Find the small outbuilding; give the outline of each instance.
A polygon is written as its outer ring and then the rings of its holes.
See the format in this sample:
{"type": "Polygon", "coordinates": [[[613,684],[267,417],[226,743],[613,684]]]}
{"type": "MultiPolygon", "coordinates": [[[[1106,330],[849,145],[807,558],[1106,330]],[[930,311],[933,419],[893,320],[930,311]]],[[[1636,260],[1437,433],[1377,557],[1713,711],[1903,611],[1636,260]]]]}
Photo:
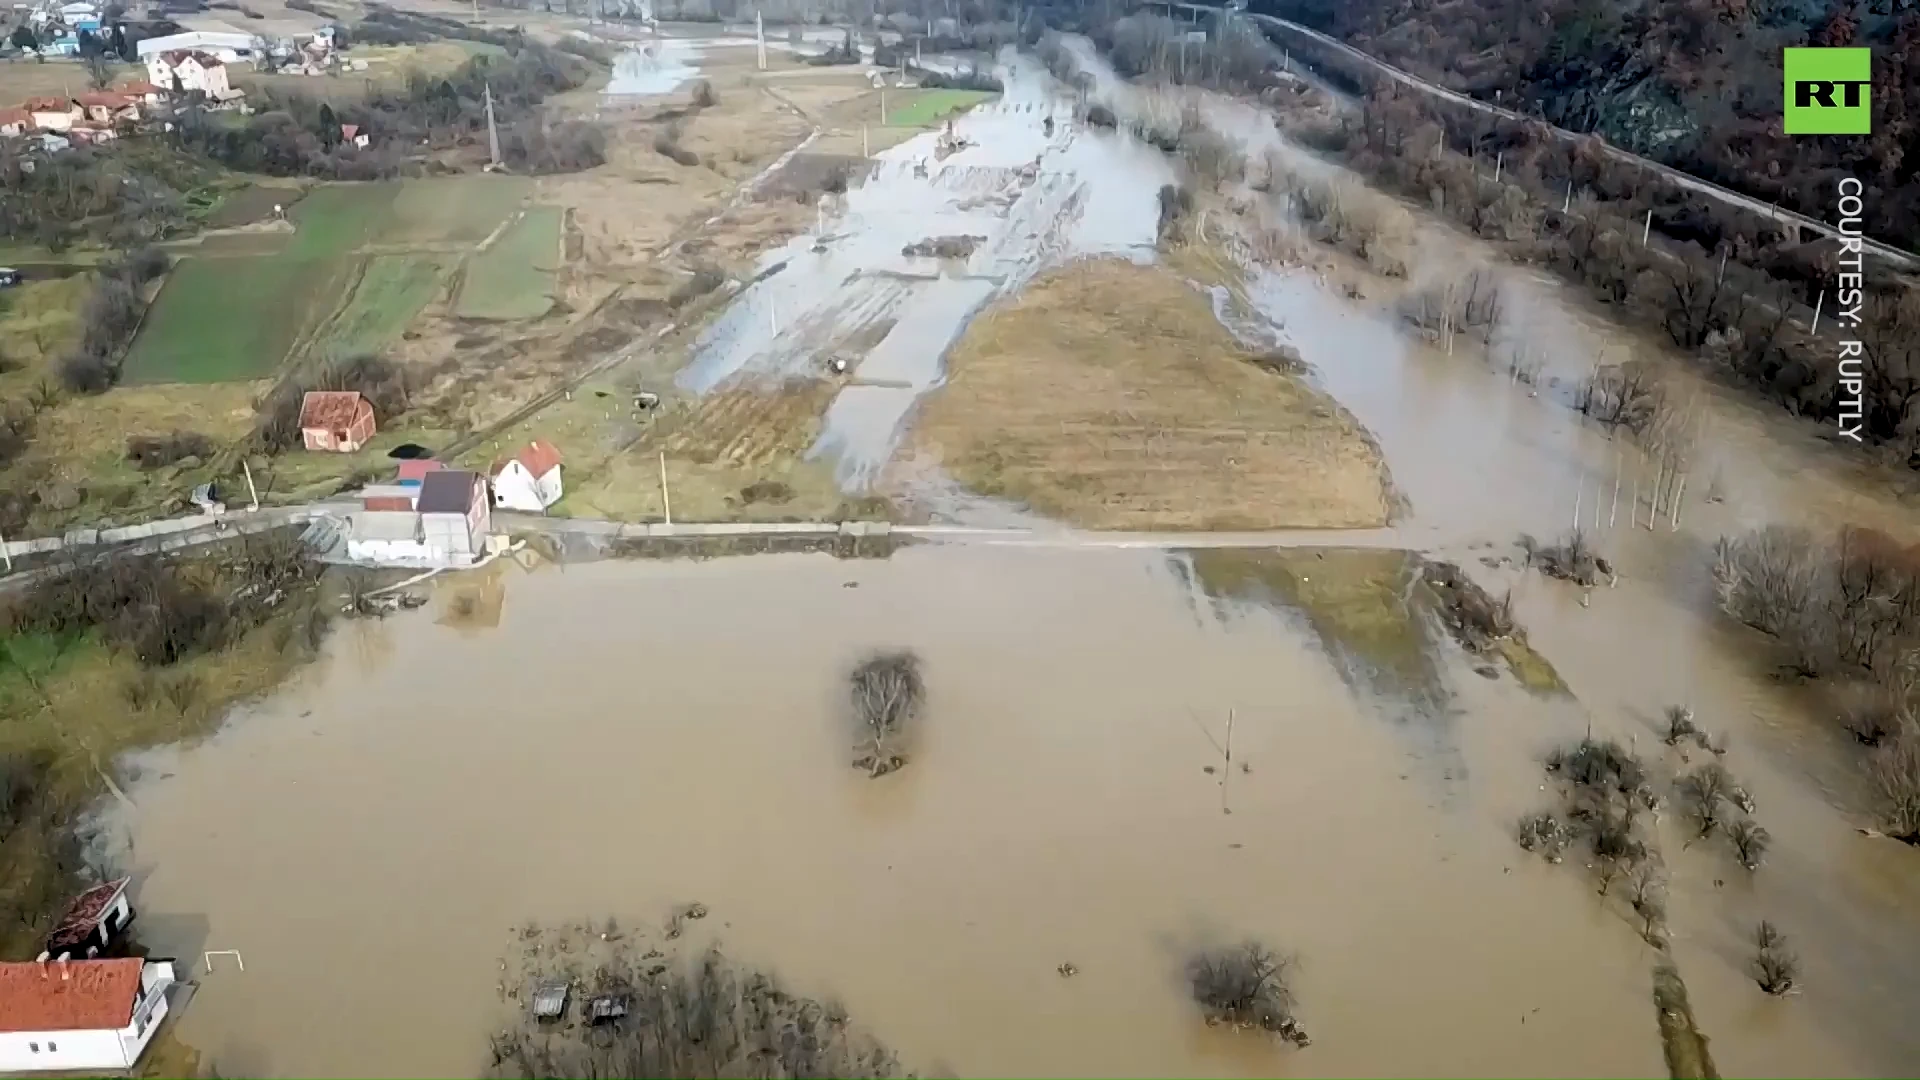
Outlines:
{"type": "Polygon", "coordinates": [[[318,451],[357,452],[376,433],[376,421],[372,405],[363,395],[353,391],[309,391],[303,396],[299,422],[305,449],[318,451]]]}
{"type": "Polygon", "coordinates": [[[493,499],[495,507],[530,512],[543,512],[562,497],[562,458],[559,451],[550,443],[536,439],[503,463],[496,465],[492,472],[493,499]]]}
{"type": "Polygon", "coordinates": [[[45,941],[43,958],[57,960],[80,958],[92,959],[106,953],[122,938],[133,917],[127,891],[130,879],[124,877],[94,886],[77,896],[45,941]]]}
{"type": "Polygon", "coordinates": [[[480,474],[463,470],[443,469],[426,473],[422,481],[416,507],[420,517],[423,543],[435,557],[452,562],[472,561],[484,553],[490,528],[490,506],[485,479],[480,474]]]}
{"type": "Polygon", "coordinates": [[[441,470],[446,467],[442,462],[429,458],[417,458],[403,461],[399,464],[395,481],[396,485],[412,487],[417,490],[428,473],[441,470]]]}

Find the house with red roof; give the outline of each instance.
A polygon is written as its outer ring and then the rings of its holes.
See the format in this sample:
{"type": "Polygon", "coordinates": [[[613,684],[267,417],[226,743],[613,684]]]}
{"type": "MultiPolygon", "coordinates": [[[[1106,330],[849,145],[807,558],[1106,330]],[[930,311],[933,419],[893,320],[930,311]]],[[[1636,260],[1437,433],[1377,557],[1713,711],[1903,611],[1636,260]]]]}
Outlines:
{"type": "Polygon", "coordinates": [[[85,120],[84,111],[71,99],[55,97],[35,97],[27,100],[22,106],[31,116],[34,127],[41,131],[62,132],[69,130],[73,124],[85,120]]]}
{"type": "Polygon", "coordinates": [[[68,1072],[77,1071],[93,1073],[131,1069],[145,1051],[168,1011],[167,991],[177,980],[170,960],[127,958],[0,963],[0,1073],[68,1072]]]}
{"type": "Polygon", "coordinates": [[[109,127],[119,123],[137,123],[142,117],[142,98],[123,92],[111,91],[93,91],[78,96],[74,101],[84,110],[88,123],[109,127]]]}
{"type": "Polygon", "coordinates": [[[561,476],[562,456],[551,443],[536,439],[506,461],[497,464],[490,470],[494,505],[499,508],[539,513],[544,511],[560,499],[563,493],[561,476]]]}
{"type": "Polygon", "coordinates": [[[372,405],[363,395],[354,391],[309,391],[303,395],[299,420],[304,446],[309,450],[344,452],[357,452],[376,433],[376,421],[372,405]]]}

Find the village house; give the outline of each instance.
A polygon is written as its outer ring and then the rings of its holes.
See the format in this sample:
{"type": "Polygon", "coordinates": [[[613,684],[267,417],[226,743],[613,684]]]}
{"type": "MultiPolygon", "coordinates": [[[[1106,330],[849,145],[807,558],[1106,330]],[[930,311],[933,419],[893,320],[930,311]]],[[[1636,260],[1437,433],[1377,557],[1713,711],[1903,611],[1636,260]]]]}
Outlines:
{"type": "Polygon", "coordinates": [[[410,484],[400,483],[385,485],[369,485],[360,492],[362,510],[373,512],[400,511],[415,511],[420,491],[419,482],[410,484]]]}
{"type": "Polygon", "coordinates": [[[451,562],[470,562],[484,553],[491,524],[486,481],[479,474],[462,470],[443,469],[425,474],[416,506],[421,520],[423,542],[436,558],[451,562]]]}
{"type": "Polygon", "coordinates": [[[169,51],[145,56],[150,80],[154,85],[187,93],[199,92],[212,101],[224,101],[240,95],[231,87],[226,63],[218,57],[202,51],[169,51]]]}
{"type": "Polygon", "coordinates": [[[373,406],[361,394],[351,391],[309,391],[303,396],[299,422],[305,449],[318,451],[357,452],[377,432],[373,406]]]}
{"type": "Polygon", "coordinates": [[[130,878],[121,878],[94,886],[75,898],[46,940],[41,959],[66,960],[75,958],[92,959],[110,950],[133,920],[133,914],[127,893],[130,878]]]}
{"type": "Polygon", "coordinates": [[[166,90],[150,82],[138,80],[133,80],[121,84],[113,88],[115,91],[137,99],[146,106],[154,106],[164,103],[166,96],[166,90]]]}
{"type": "Polygon", "coordinates": [[[23,136],[34,130],[33,115],[25,108],[11,108],[9,109],[0,109],[0,136],[11,137],[23,136]]]}
{"type": "Polygon", "coordinates": [[[560,453],[551,443],[535,440],[512,457],[492,470],[492,485],[495,507],[541,513],[559,500],[563,494],[561,474],[562,460],[560,453]]]}
{"type": "Polygon", "coordinates": [[[77,122],[85,122],[85,113],[72,99],[48,97],[28,98],[23,107],[30,115],[34,128],[43,132],[66,132],[77,122]]]}
{"type": "Polygon", "coordinates": [[[69,129],[68,136],[74,141],[90,145],[102,144],[118,138],[118,131],[111,126],[89,122],[76,123],[69,129]]]}
{"type": "Polygon", "coordinates": [[[138,122],[142,117],[142,99],[124,92],[110,91],[98,91],[81,94],[75,101],[83,110],[87,121],[95,125],[111,127],[117,124],[138,122]]]}
{"type": "Polygon", "coordinates": [[[167,991],[176,981],[172,961],[127,958],[0,963],[0,1073],[120,1071],[134,1067],[167,1014],[167,991]]]}

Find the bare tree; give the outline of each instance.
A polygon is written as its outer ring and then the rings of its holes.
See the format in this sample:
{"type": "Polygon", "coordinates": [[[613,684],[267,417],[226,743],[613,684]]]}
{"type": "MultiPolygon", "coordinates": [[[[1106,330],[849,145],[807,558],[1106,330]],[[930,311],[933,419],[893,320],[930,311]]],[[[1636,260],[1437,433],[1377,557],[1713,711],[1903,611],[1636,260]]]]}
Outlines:
{"type": "Polygon", "coordinates": [[[1208,1023],[1269,1031],[1301,1047],[1311,1042],[1293,1016],[1295,1001],[1288,977],[1294,960],[1257,941],[1248,941],[1238,945],[1202,949],[1191,957],[1187,966],[1193,999],[1202,1006],[1208,1023]]]}
{"type": "Polygon", "coordinates": [[[1689,801],[1694,816],[1700,827],[1700,836],[1707,836],[1723,823],[1726,802],[1734,785],[1726,769],[1717,762],[1709,762],[1680,779],[1680,789],[1689,801]]]}
{"type": "Polygon", "coordinates": [[[1920,843],[1920,732],[1910,725],[1874,749],[1868,765],[1868,778],[1873,792],[1880,804],[1882,816],[1890,834],[1909,843],[1920,843]]]}
{"type": "Polygon", "coordinates": [[[853,714],[861,732],[861,741],[866,748],[854,763],[876,777],[901,767],[907,761],[897,750],[897,745],[906,729],[917,716],[924,702],[925,688],[917,656],[908,650],[876,654],[859,664],[850,675],[849,684],[853,714]]]}
{"type": "Polygon", "coordinates": [[[1763,920],[1757,926],[1754,937],[1756,950],[1753,962],[1754,975],[1761,988],[1768,993],[1777,996],[1787,994],[1795,988],[1799,972],[1798,959],[1788,945],[1784,936],[1771,922],[1763,920]]]}
{"type": "Polygon", "coordinates": [[[1765,854],[1771,843],[1770,833],[1750,818],[1741,818],[1727,832],[1744,867],[1750,871],[1757,870],[1764,859],[1765,854]]]}

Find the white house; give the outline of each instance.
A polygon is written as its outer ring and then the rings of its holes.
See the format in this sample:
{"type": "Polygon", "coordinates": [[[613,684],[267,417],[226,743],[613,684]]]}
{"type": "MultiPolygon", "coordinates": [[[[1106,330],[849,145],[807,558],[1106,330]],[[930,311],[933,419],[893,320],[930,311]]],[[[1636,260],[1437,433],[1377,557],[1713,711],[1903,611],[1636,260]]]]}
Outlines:
{"type": "Polygon", "coordinates": [[[134,1067],[167,1013],[166,992],[176,982],[172,961],[128,958],[0,963],[0,1073],[120,1071],[134,1067]]]}
{"type": "Polygon", "coordinates": [[[177,86],[181,92],[201,92],[210,100],[223,101],[237,95],[231,86],[225,62],[215,55],[201,51],[170,51],[145,56],[150,82],[156,86],[171,90],[177,86]]]}
{"type": "Polygon", "coordinates": [[[494,468],[492,475],[493,500],[496,507],[531,512],[542,512],[562,497],[562,457],[551,443],[535,440],[511,458],[494,468]]]}
{"type": "MultiPolygon", "coordinates": [[[[260,40],[248,34],[205,31],[193,31],[140,40],[136,45],[137,56],[143,62],[149,61],[150,57],[168,52],[200,52],[208,54],[226,63],[250,62],[264,49],[260,40]]],[[[168,84],[155,78],[154,83],[165,88],[168,84]]]]}
{"type": "Polygon", "coordinates": [[[436,558],[451,563],[472,562],[485,552],[490,526],[490,509],[485,479],[479,474],[462,470],[444,469],[427,473],[422,480],[416,506],[420,517],[423,543],[436,558]]]}

